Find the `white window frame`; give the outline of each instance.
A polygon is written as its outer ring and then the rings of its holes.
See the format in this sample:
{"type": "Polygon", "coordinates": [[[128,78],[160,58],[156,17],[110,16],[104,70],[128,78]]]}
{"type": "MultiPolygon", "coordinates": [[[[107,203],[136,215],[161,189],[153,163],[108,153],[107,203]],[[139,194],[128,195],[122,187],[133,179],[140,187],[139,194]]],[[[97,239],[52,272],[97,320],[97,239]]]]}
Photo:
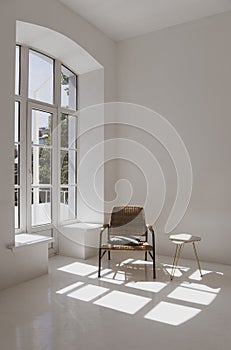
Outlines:
{"type": "MultiPolygon", "coordinates": [[[[77,117],[77,126],[78,124],[78,109],[74,110],[61,107],[61,86],[59,77],[61,77],[61,66],[64,66],[73,72],[74,71],[55,58],[49,55],[54,61],[54,93],[53,104],[46,103],[36,100],[28,98],[29,51],[31,49],[47,56],[47,54],[32,47],[28,47],[23,45],[17,44],[20,48],[20,60],[21,62],[19,95],[15,95],[15,101],[20,102],[20,190],[20,229],[15,229],[15,233],[18,234],[23,232],[32,233],[49,230],[51,230],[61,223],[60,218],[60,190],[61,186],[60,175],[60,163],[59,159],[60,151],[60,120],[62,113],[77,117]],[[53,117],[52,137],[53,141],[52,150],[52,187],[51,206],[52,220],[51,224],[46,224],[32,227],[31,222],[31,135],[31,114],[33,109],[37,109],[46,112],[51,113],[53,117]]],[[[78,77],[76,73],[76,77],[76,108],[78,108],[79,93],[78,84],[78,77]]],[[[77,218],[70,220],[65,220],[66,223],[76,222],[77,218]]],[[[76,191],[75,204],[77,208],[77,189],[76,191]]],[[[76,179],[76,188],[78,188],[78,183],[76,179]]],[[[77,171],[77,162],[76,171],[77,171]]]]}
{"type": "Polygon", "coordinates": [[[56,175],[57,173],[57,161],[56,163],[58,149],[57,130],[57,111],[54,107],[50,107],[49,105],[32,102],[28,102],[27,121],[27,146],[28,144],[27,151],[27,203],[27,232],[30,233],[41,231],[44,231],[44,227],[48,230],[54,228],[57,209],[56,210],[57,197],[55,189],[57,188],[57,183],[58,179],[56,175]],[[52,135],[51,155],[52,159],[51,161],[52,165],[51,170],[51,184],[50,186],[52,195],[51,198],[51,223],[49,224],[40,225],[32,226],[31,219],[31,195],[32,185],[31,187],[32,179],[31,157],[32,155],[31,130],[31,116],[33,110],[37,110],[48,113],[52,114],[52,127],[51,131],[52,135]]]}
{"type": "MultiPolygon", "coordinates": [[[[77,119],[76,128],[76,134],[78,137],[78,111],[74,111],[70,112],[71,110],[64,108],[58,108],[59,112],[58,113],[58,143],[59,145],[58,149],[59,155],[58,154],[59,159],[58,164],[58,174],[61,174],[60,153],[62,149],[63,151],[63,147],[61,147],[61,138],[60,140],[61,134],[61,118],[62,114],[66,114],[77,119]]],[[[60,193],[61,187],[65,187],[65,185],[63,186],[59,180],[58,203],[59,203],[58,208],[58,214],[57,216],[59,220],[58,220],[57,225],[59,225],[63,223],[73,223],[77,221],[77,203],[78,183],[78,172],[77,171],[76,177],[76,184],[74,185],[72,184],[68,187],[75,187],[76,189],[76,193],[75,214],[75,219],[68,219],[64,221],[60,220],[61,215],[60,214],[60,204],[61,202],[60,197],[60,193]]],[[[76,168],[76,172],[78,168],[78,138],[76,148],[71,148],[69,147],[65,150],[72,150],[76,152],[77,152],[77,157],[76,168]]],[[[58,179],[61,180],[61,177],[58,179]]]]}

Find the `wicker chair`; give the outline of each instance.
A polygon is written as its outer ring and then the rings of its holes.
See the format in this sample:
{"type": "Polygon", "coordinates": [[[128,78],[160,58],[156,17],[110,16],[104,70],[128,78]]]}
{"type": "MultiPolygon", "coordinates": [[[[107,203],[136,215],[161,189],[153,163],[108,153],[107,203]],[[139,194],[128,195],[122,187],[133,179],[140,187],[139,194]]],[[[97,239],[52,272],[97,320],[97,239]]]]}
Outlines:
{"type": "Polygon", "coordinates": [[[108,252],[108,260],[112,259],[111,258],[110,252],[115,250],[138,251],[143,251],[145,254],[145,261],[147,261],[148,252],[151,257],[153,262],[153,278],[156,279],[155,256],[155,236],[154,231],[151,225],[146,225],[145,220],[144,211],[142,207],[136,206],[123,206],[119,207],[114,207],[112,211],[110,220],[110,224],[103,225],[100,233],[99,250],[99,257],[98,278],[101,274],[101,261],[106,252],[108,252]],[[103,243],[103,233],[106,232],[107,236],[106,243],[103,243]],[[150,244],[148,238],[148,233],[152,234],[151,235],[150,244]]]}

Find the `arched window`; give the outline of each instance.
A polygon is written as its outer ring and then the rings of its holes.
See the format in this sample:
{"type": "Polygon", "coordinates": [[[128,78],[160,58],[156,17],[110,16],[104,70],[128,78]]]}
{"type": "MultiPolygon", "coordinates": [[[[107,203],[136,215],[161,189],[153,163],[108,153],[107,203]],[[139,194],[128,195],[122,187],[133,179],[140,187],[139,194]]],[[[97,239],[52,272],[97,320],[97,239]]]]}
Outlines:
{"type": "Polygon", "coordinates": [[[51,234],[54,226],[64,221],[77,219],[77,157],[78,97],[78,78],[76,74],[58,60],[28,47],[16,45],[15,72],[15,131],[14,135],[15,153],[14,163],[15,185],[15,225],[16,233],[46,231],[51,234]]]}

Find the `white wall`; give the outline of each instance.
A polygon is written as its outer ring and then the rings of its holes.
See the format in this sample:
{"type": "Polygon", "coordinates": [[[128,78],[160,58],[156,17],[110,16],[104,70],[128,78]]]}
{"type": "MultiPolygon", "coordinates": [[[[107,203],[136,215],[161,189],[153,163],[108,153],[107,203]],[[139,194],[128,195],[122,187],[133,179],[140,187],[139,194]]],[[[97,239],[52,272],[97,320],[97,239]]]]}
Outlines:
{"type": "Polygon", "coordinates": [[[80,90],[79,94],[80,112],[78,120],[78,156],[79,160],[78,165],[78,182],[79,186],[77,208],[78,206],[78,218],[81,222],[104,223],[104,108],[103,104],[104,100],[103,90],[104,74],[103,68],[95,71],[86,73],[79,76],[79,82],[80,90]]]}
{"type": "MultiPolygon", "coordinates": [[[[203,237],[199,247],[201,259],[231,264],[230,244],[231,230],[231,188],[230,184],[231,174],[231,141],[230,132],[231,128],[230,107],[231,81],[231,13],[226,13],[159,31],[118,43],[118,53],[117,57],[118,71],[118,80],[117,93],[119,101],[139,104],[150,108],[159,113],[169,121],[180,135],[189,153],[192,165],[193,177],[193,186],[191,200],[185,215],[173,232],[188,232],[203,237]]],[[[165,176],[166,184],[166,200],[162,213],[155,224],[157,235],[157,249],[159,254],[172,254],[174,248],[170,244],[164,231],[164,227],[176,194],[176,173],[171,160],[166,151],[155,138],[140,130],[136,130],[131,127],[120,126],[117,130],[117,136],[132,139],[145,146],[157,157],[165,176]]],[[[134,184],[132,202],[141,204],[146,191],[146,181],[142,173],[134,165],[122,160],[117,178],[127,178],[132,180],[134,184]]],[[[156,197],[154,193],[147,193],[159,202],[161,198],[156,197]]],[[[193,257],[191,251],[186,249],[185,256],[193,257]]],[[[140,118],[144,116],[141,111],[140,118]]]]}
{"type": "MultiPolygon", "coordinates": [[[[22,0],[20,1],[14,0],[0,2],[0,36],[1,58],[0,73],[2,84],[0,92],[0,104],[1,108],[0,125],[0,162],[1,166],[0,175],[0,268],[1,273],[0,288],[4,288],[29,278],[35,277],[38,273],[37,269],[29,267],[28,264],[32,266],[31,261],[33,254],[40,254],[39,249],[33,248],[32,250],[24,249],[22,253],[12,253],[5,248],[14,242],[14,221],[13,217],[14,211],[13,170],[13,157],[14,153],[13,140],[14,92],[14,66],[15,36],[16,20],[37,24],[57,31],[67,36],[88,51],[104,68],[104,75],[105,97],[106,101],[114,100],[115,96],[115,44],[99,31],[91,26],[81,18],[69,10],[56,0],[49,0],[49,6],[47,0],[22,0]]],[[[40,258],[35,259],[39,262],[40,258]]]]}

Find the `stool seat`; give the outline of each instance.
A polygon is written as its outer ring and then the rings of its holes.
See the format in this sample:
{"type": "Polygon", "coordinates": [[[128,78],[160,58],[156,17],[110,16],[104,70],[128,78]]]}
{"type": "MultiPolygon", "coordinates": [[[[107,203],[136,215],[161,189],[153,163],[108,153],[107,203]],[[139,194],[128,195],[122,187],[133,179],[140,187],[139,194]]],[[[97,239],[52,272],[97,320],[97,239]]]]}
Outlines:
{"type": "Polygon", "coordinates": [[[174,243],[178,244],[182,242],[183,243],[189,243],[199,241],[201,240],[201,237],[197,236],[194,236],[190,234],[185,233],[182,233],[178,234],[174,234],[169,236],[169,239],[174,243]]]}
{"type": "Polygon", "coordinates": [[[194,252],[198,266],[200,273],[200,274],[202,278],[202,273],[199,261],[198,255],[196,249],[195,242],[197,242],[201,241],[201,237],[192,235],[187,233],[181,233],[177,234],[174,234],[169,236],[169,240],[173,243],[176,244],[176,249],[173,263],[172,272],[170,276],[171,281],[172,280],[174,276],[176,268],[177,268],[179,261],[181,252],[183,248],[184,244],[188,243],[192,243],[194,252]]]}

